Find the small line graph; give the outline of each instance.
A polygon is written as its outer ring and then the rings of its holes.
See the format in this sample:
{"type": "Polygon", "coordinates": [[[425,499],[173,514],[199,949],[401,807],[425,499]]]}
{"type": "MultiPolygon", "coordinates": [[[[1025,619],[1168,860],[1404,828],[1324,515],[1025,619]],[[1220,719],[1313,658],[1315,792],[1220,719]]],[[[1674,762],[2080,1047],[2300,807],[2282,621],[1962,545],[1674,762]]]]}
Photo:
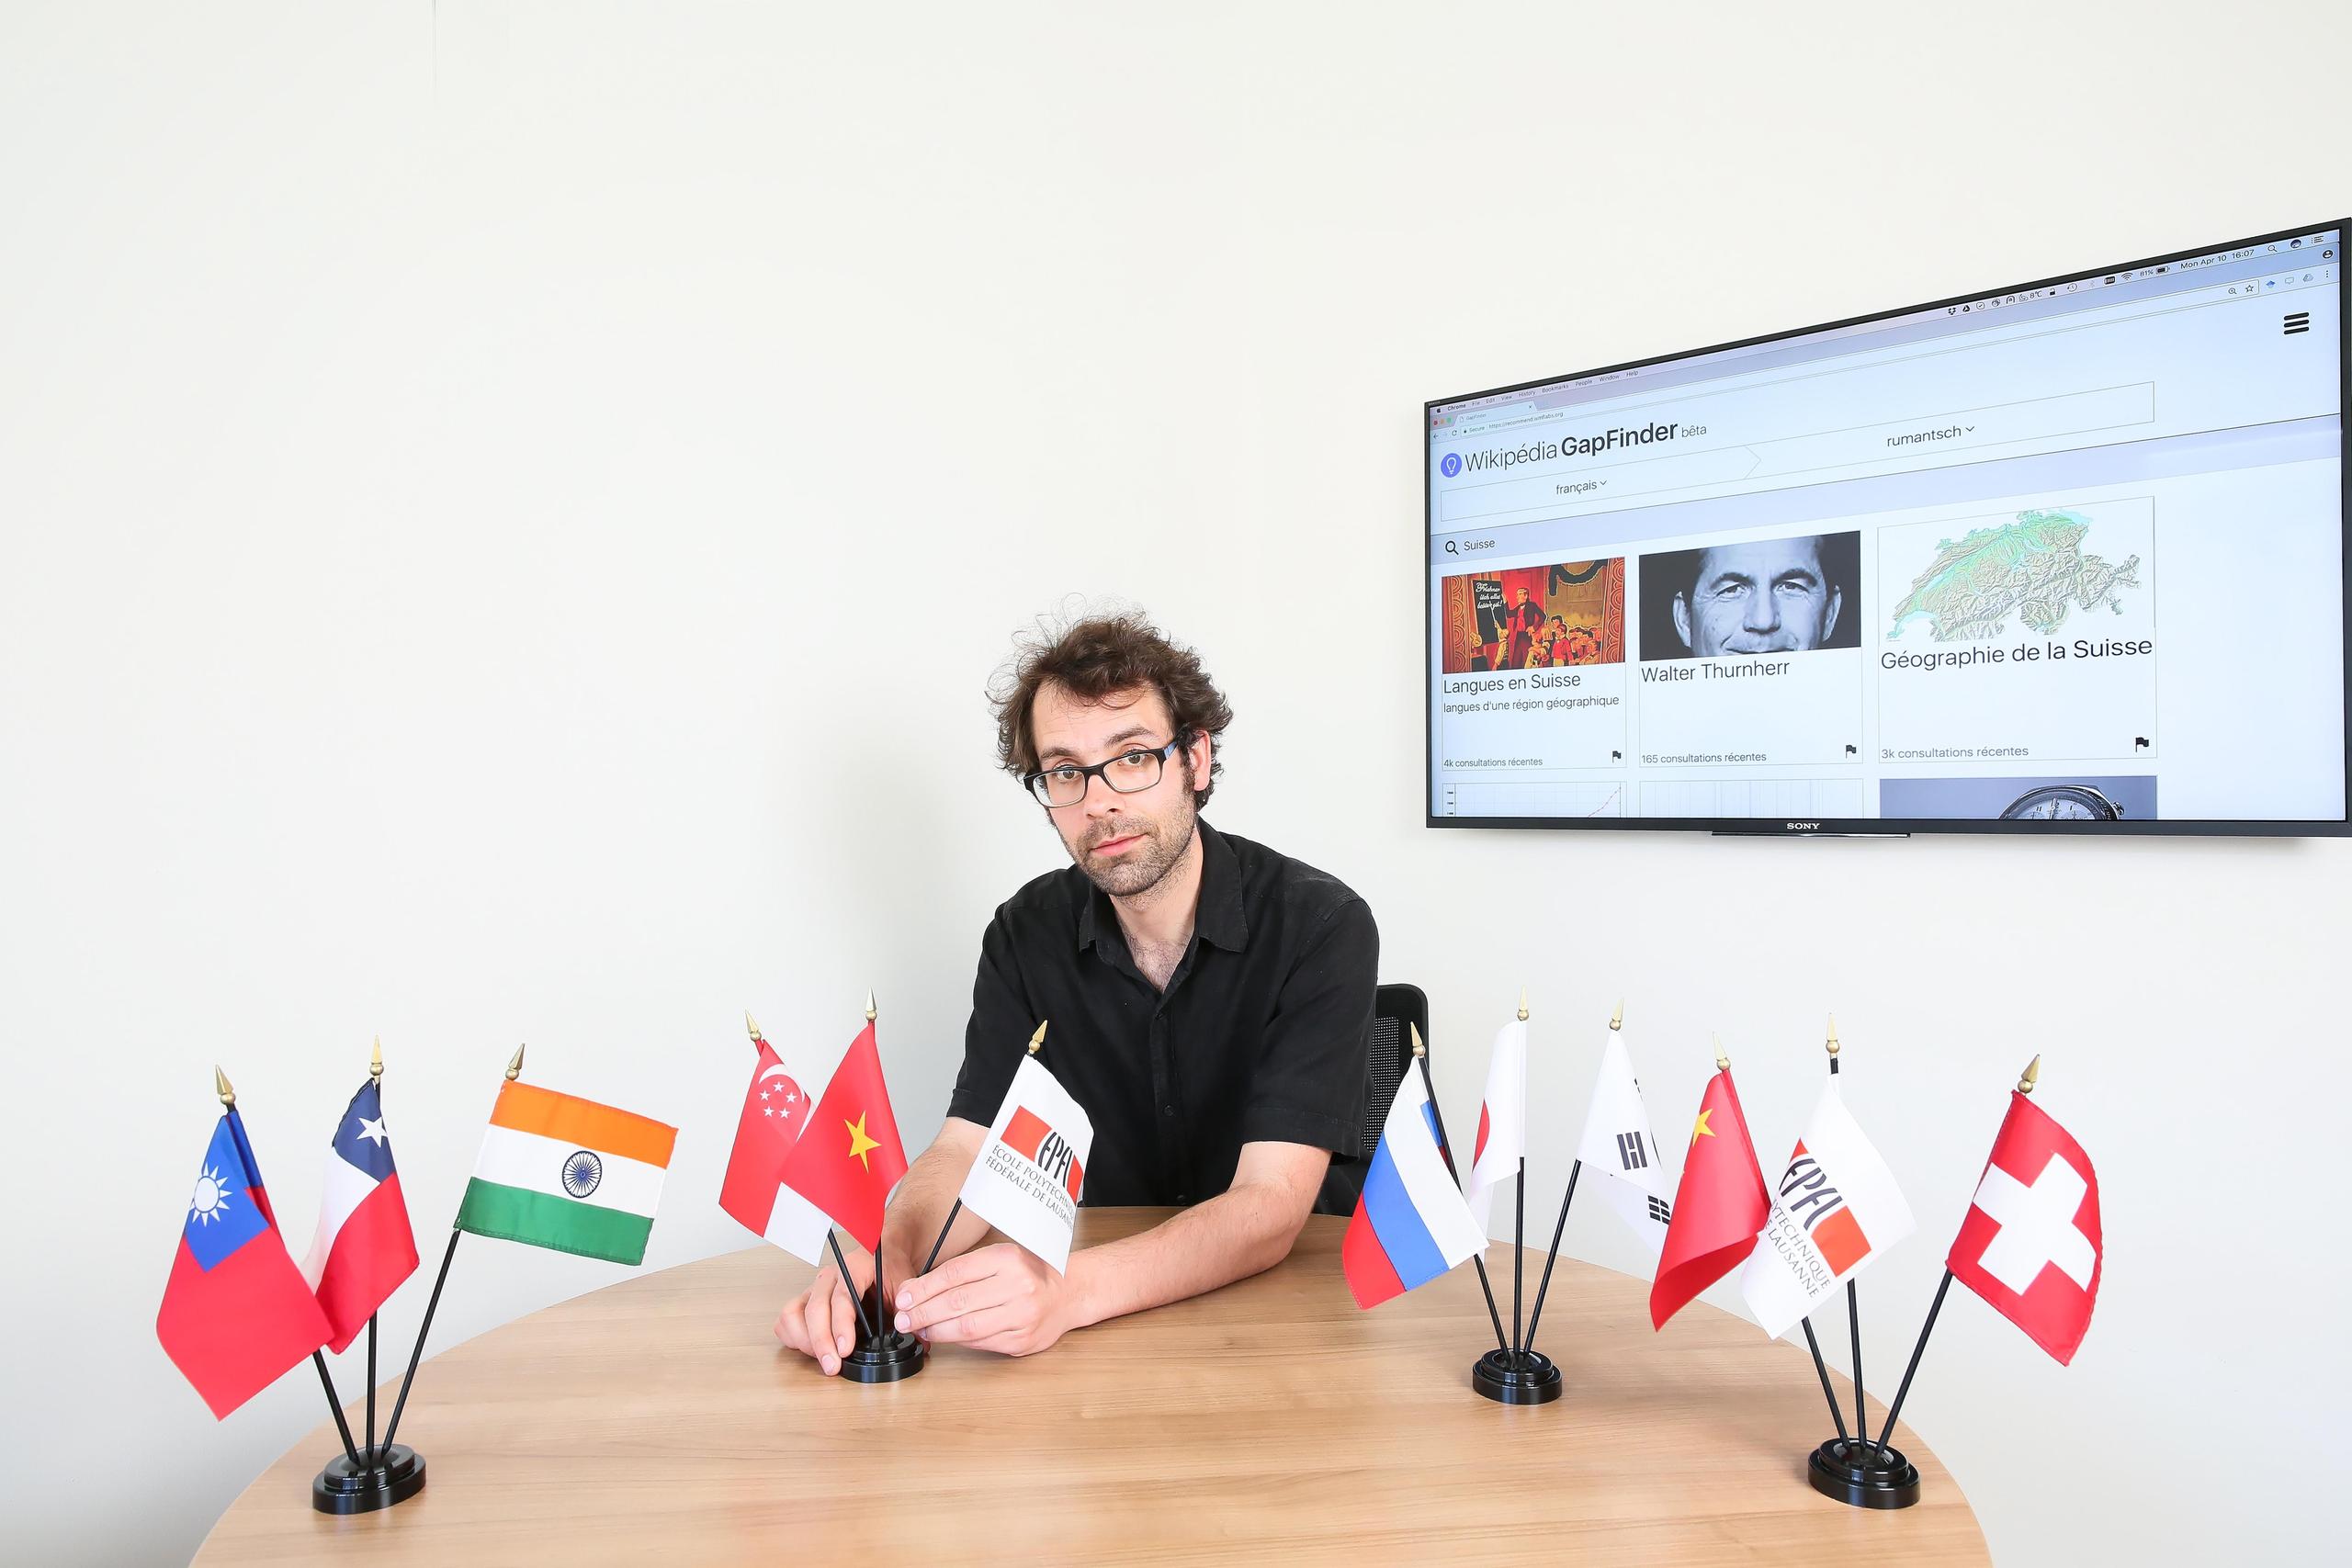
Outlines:
{"type": "Polygon", "coordinates": [[[1646,817],[1708,818],[1856,818],[1863,815],[1861,781],[1851,779],[1782,780],[1700,779],[1645,783],[1640,786],[1640,814],[1646,817]]]}

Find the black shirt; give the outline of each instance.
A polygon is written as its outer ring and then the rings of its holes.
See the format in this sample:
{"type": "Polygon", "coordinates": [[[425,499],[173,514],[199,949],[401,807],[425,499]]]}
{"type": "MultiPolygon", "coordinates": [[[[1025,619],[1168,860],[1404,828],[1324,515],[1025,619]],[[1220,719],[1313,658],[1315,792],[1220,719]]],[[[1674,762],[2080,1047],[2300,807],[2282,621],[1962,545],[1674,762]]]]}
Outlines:
{"type": "Polygon", "coordinates": [[[1361,1123],[1377,976],[1377,931],[1366,903],[1334,877],[1250,840],[1219,833],[1201,820],[1202,872],[1193,936],[1161,994],[1138,971],[1110,900],[1075,865],[1035,879],[998,909],[984,936],[964,1060],[947,1113],[987,1126],[991,1122],[1038,1021],[1051,1025],[1040,1058],[1092,1120],[1095,1136],[1084,1175],[1083,1201],[1100,1205],[1186,1205],[1227,1190],[1243,1144],[1267,1140],[1325,1147],[1336,1156],[1317,1207],[1327,1212],[1351,1207],[1362,1179],[1361,1123]]]}

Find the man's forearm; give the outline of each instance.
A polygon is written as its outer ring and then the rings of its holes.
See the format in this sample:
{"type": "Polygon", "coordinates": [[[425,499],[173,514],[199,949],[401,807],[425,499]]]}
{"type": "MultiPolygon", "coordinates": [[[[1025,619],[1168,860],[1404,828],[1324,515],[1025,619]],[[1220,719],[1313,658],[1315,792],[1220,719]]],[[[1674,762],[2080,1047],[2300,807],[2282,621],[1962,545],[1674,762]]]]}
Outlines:
{"type": "Polygon", "coordinates": [[[1273,1182],[1238,1185],[1141,1234],[1072,1254],[1068,1279],[1076,1292],[1078,1325],[1089,1325],[1196,1295],[1271,1268],[1287,1255],[1302,1226],[1300,1201],[1290,1190],[1273,1182]]]}
{"type": "MultiPolygon", "coordinates": [[[[905,1279],[921,1270],[942,1225],[954,1205],[968,1171],[975,1150],[963,1147],[964,1139],[944,1129],[942,1134],[913,1162],[893,1195],[885,1218],[883,1244],[893,1263],[891,1284],[894,1293],[900,1278],[898,1259],[905,1258],[905,1279]]],[[[942,1260],[968,1249],[988,1234],[988,1224],[967,1211],[959,1216],[940,1254],[942,1260]]]]}

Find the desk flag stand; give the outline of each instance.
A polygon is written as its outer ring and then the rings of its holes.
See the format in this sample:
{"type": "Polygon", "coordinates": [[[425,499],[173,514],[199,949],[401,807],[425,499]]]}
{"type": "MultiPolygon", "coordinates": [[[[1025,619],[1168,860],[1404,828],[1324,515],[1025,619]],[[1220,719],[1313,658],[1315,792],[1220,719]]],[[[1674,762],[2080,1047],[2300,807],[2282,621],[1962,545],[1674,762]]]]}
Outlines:
{"type": "MultiPolygon", "coordinates": [[[[330,1459],[312,1482],[311,1497],[313,1510],[340,1516],[371,1512],[396,1506],[422,1490],[427,1478],[425,1460],[408,1446],[392,1444],[389,1430],[380,1448],[376,1441],[378,1315],[371,1312],[367,1325],[366,1456],[355,1447],[346,1417],[321,1349],[311,1353],[342,1441],[345,1452],[330,1459]]],[[[379,1088],[384,1069],[379,1036],[374,1041],[369,1076],[379,1088]]],[[[224,1104],[232,1102],[234,1095],[221,1079],[224,1104]]]]}
{"type": "MultiPolygon", "coordinates": [[[[828,1245],[855,1311],[857,1339],[851,1352],[842,1359],[840,1376],[846,1381],[865,1383],[890,1383],[918,1375],[927,1364],[928,1346],[920,1337],[896,1330],[884,1277],[881,1247],[874,1247],[874,1285],[864,1296],[857,1290],[838,1241],[838,1225],[828,1231],[828,1245]]],[[[869,988],[865,1013],[868,1032],[873,1031],[878,1015],[875,998],[869,988]]],[[[874,1057],[876,1080],[879,1077],[878,1048],[874,1057]]]]}
{"type": "MultiPolygon", "coordinates": [[[[1512,1294],[1514,1305],[1511,1335],[1506,1338],[1483,1258],[1476,1259],[1478,1274],[1497,1334],[1498,1348],[1480,1356],[1471,1370],[1471,1386],[1484,1398],[1508,1404],[1540,1404],[1561,1398],[1564,1384],[1560,1369],[1548,1358],[1532,1349],[1532,1321],[1522,1330],[1521,1301],[1523,1271],[1525,1161],[1522,1153],[1515,1178],[1512,1294]]],[[[1413,1047],[1436,1122],[1440,1143],[1451,1169],[1450,1140],[1446,1137],[1429,1074],[1425,1048],[1415,1032],[1413,1047]]],[[[1524,987],[1516,1015],[1522,1025],[1530,1017],[1524,987]]],[[[1514,1111],[1524,1122],[1524,1089],[1514,1111]]],[[[1540,1317],[1542,1302],[1539,1291],[1535,1314],[1540,1317]]]]}
{"type": "MultiPolygon", "coordinates": [[[[1491,1392],[1482,1383],[1478,1391],[1506,1403],[1543,1403],[1560,1396],[1560,1374],[1555,1365],[1531,1348],[1544,1305],[1565,1226],[1581,1171],[1581,1157],[1573,1160],[1570,1176],[1561,1204],[1522,1346],[1523,1352],[1537,1364],[1526,1374],[1535,1379],[1532,1394],[1513,1398],[1506,1384],[1501,1392],[1491,1392]]],[[[1608,1027],[1612,1033],[1623,1030],[1623,1002],[1620,998],[1608,1027]]],[[[1493,1358],[1482,1359],[1482,1367],[1493,1358]]]]}
{"type": "MultiPolygon", "coordinates": [[[[1838,1435],[1814,1450],[1808,1460],[1807,1477],[1815,1491],[1854,1506],[1874,1509],[1898,1509],[1917,1505],[1920,1496],[1920,1477],[1915,1465],[1885,1441],[1892,1430],[1892,1416],[1877,1444],[1869,1442],[1856,1282],[1850,1278],[1846,1284],[1856,1407],[1854,1434],[1849,1437],[1809,1316],[1802,1320],[1805,1337],[1838,1435]]],[[[1838,1076],[1840,1046],[1833,1015],[1829,1020],[1825,1047],[1831,1077],[1838,1076]]]]}

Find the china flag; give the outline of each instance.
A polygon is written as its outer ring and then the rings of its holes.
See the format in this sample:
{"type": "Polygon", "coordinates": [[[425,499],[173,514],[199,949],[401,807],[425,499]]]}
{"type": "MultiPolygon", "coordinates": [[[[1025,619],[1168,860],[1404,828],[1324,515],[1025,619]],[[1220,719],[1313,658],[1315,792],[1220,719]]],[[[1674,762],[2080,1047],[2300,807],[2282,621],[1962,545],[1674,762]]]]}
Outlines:
{"type": "Polygon", "coordinates": [[[816,1205],[871,1252],[878,1250],[887,1195],[909,1168],[879,1063],[875,1027],[870,1019],[842,1061],[781,1171],[781,1182],[816,1205]]]}
{"type": "Polygon", "coordinates": [[[2061,1364],[2070,1363],[2086,1332],[2096,1301],[2104,1260],[2098,1178],[2087,1156],[2072,1136],[2021,1092],[2015,1093],[1962,1226],[1946,1260],[1952,1275],[2008,1318],[2061,1364]]]}
{"type": "Polygon", "coordinates": [[[1690,1139],[1651,1293],[1652,1322],[1657,1329],[1705,1289],[1745,1261],[1770,1216],[1770,1201],[1727,1066],[1711,1078],[1690,1139]]]}

